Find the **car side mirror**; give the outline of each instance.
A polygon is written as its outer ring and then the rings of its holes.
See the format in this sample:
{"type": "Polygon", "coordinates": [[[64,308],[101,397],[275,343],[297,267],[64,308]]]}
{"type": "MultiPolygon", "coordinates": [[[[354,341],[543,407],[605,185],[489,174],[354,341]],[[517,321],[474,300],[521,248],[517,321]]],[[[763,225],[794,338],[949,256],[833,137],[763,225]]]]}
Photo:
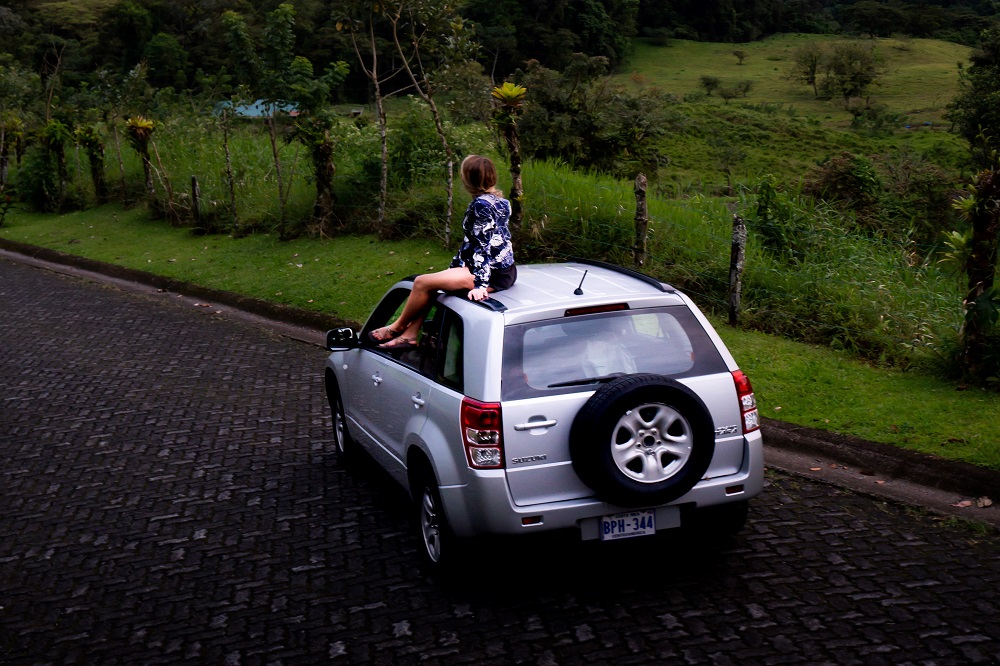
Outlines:
{"type": "Polygon", "coordinates": [[[359,338],[356,332],[352,328],[346,327],[329,330],[326,335],[326,349],[329,351],[338,351],[356,348],[359,346],[359,338]]]}

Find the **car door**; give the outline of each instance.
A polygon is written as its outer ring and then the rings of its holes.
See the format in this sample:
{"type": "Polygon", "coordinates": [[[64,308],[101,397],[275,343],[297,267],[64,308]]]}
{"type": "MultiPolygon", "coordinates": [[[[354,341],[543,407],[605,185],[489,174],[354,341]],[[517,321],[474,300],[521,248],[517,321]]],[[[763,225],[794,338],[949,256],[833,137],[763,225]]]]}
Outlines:
{"type": "Polygon", "coordinates": [[[420,432],[427,417],[426,403],[431,393],[433,382],[431,378],[436,361],[437,341],[435,316],[437,309],[436,305],[431,308],[418,336],[418,345],[414,348],[385,350],[375,347],[365,350],[354,371],[353,397],[362,426],[374,441],[373,453],[382,465],[400,482],[405,482],[405,449],[410,436],[420,432]]]}

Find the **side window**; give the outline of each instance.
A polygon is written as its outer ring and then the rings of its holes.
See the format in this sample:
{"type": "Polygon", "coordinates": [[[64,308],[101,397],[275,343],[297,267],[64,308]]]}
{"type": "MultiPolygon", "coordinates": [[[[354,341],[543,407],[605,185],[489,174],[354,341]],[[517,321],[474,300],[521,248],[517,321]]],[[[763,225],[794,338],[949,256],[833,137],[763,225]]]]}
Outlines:
{"type": "Polygon", "coordinates": [[[397,318],[402,311],[406,299],[411,291],[407,289],[395,289],[384,297],[362,329],[361,336],[362,344],[369,346],[376,346],[368,340],[368,332],[385,325],[397,318]]]}
{"type": "Polygon", "coordinates": [[[446,311],[441,332],[440,368],[437,378],[438,382],[462,392],[464,367],[463,358],[463,327],[461,319],[454,312],[446,311]]]}
{"type": "Polygon", "coordinates": [[[435,375],[437,364],[441,325],[444,309],[437,303],[432,304],[426,313],[417,336],[417,346],[387,350],[381,350],[367,339],[368,332],[398,318],[402,312],[409,290],[399,288],[387,295],[378,306],[362,331],[362,344],[394,359],[400,363],[430,377],[435,375]]]}
{"type": "Polygon", "coordinates": [[[427,376],[433,377],[437,363],[442,317],[445,309],[434,303],[426,313],[417,336],[417,345],[404,351],[393,353],[394,357],[398,358],[399,362],[427,376]]]}

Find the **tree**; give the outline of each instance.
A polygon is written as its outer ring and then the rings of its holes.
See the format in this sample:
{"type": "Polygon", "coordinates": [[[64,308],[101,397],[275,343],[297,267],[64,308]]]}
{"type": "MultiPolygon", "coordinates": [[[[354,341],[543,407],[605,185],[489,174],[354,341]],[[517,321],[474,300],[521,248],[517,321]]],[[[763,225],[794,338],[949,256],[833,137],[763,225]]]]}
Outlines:
{"type": "Polygon", "coordinates": [[[731,53],[737,58],[738,65],[743,65],[744,62],[748,55],[745,51],[741,50],[735,50],[731,53]]]}
{"type": "Polygon", "coordinates": [[[149,67],[149,80],[154,86],[161,87],[171,86],[178,89],[183,89],[187,87],[187,79],[188,57],[187,52],[175,36],[160,32],[150,39],[144,50],[144,57],[149,67]]]}
{"type": "Polygon", "coordinates": [[[534,61],[528,63],[527,71],[518,73],[518,83],[531,91],[531,98],[525,104],[518,121],[518,129],[523,149],[537,159],[558,159],[582,168],[590,167],[621,177],[634,178],[640,170],[650,175],[666,160],[660,151],[658,139],[678,125],[674,99],[669,94],[654,90],[642,90],[634,93],[624,86],[614,85],[606,76],[607,59],[577,54],[570,66],[562,72],[551,70],[534,61]]]}
{"type": "Polygon", "coordinates": [[[532,91],[531,101],[523,108],[518,124],[522,145],[529,147],[530,154],[537,158],[559,158],[571,163],[586,165],[599,156],[596,147],[599,142],[597,134],[601,124],[596,111],[608,102],[610,92],[606,77],[608,64],[605,58],[576,54],[570,66],[560,72],[545,67],[537,61],[528,61],[526,70],[517,72],[515,78],[518,84],[532,91]]]}
{"type": "Polygon", "coordinates": [[[853,97],[865,97],[872,86],[878,84],[886,70],[884,59],[876,46],[857,42],[835,44],[824,61],[824,79],[821,87],[833,94],[840,94],[845,102],[853,97]]]}
{"type": "Polygon", "coordinates": [[[87,156],[90,169],[92,183],[94,187],[96,200],[100,205],[108,200],[108,191],[104,173],[104,165],[105,151],[104,138],[98,128],[93,125],[84,125],[76,128],[74,132],[74,138],[77,144],[82,147],[87,156]]]}
{"type": "Polygon", "coordinates": [[[153,170],[150,158],[149,146],[155,127],[154,122],[138,114],[128,119],[125,126],[126,138],[129,144],[140,157],[143,168],[145,180],[145,189],[151,201],[155,195],[153,179],[153,170]]]}
{"type": "MultiPolygon", "coordinates": [[[[118,72],[125,71],[141,59],[147,45],[153,34],[154,19],[150,11],[141,4],[132,0],[122,0],[105,13],[101,21],[100,42],[106,54],[103,62],[111,63],[118,72]]],[[[89,3],[50,3],[54,5],[64,5],[75,4],[83,6],[89,3]]]]}
{"type": "Polygon", "coordinates": [[[702,75],[699,79],[700,86],[705,89],[706,93],[710,96],[714,90],[718,89],[721,84],[720,78],[709,75],[702,75]]]}
{"type": "Polygon", "coordinates": [[[446,192],[447,198],[444,233],[445,244],[450,246],[450,225],[453,209],[454,155],[445,130],[442,116],[435,101],[435,95],[440,74],[451,66],[471,59],[475,53],[475,47],[465,23],[459,15],[454,0],[396,0],[395,4],[387,5],[387,18],[392,28],[392,38],[402,66],[417,93],[430,109],[438,136],[446,156],[446,192]]]}
{"type": "Polygon", "coordinates": [[[984,364],[990,350],[988,331],[1000,319],[1000,292],[995,285],[998,244],[1000,233],[1000,173],[992,167],[979,172],[968,187],[969,194],[957,201],[955,205],[965,219],[972,225],[971,246],[966,263],[967,285],[967,294],[964,300],[965,315],[962,356],[963,368],[968,377],[983,379],[986,374],[984,364]]]}
{"type": "Polygon", "coordinates": [[[895,32],[899,32],[906,23],[906,14],[901,10],[874,0],[860,0],[842,10],[844,16],[853,28],[862,33],[867,33],[871,38],[891,36],[895,32]]]}
{"type": "Polygon", "coordinates": [[[40,87],[39,77],[20,66],[9,55],[0,55],[0,188],[4,187],[7,182],[10,146],[13,142],[19,141],[23,134],[23,122],[19,116],[25,116],[27,106],[40,87]]]}
{"type": "Polygon", "coordinates": [[[289,99],[289,85],[294,57],[291,50],[294,45],[294,8],[288,4],[282,4],[267,16],[262,44],[257,44],[251,35],[243,17],[236,12],[228,11],[222,16],[227,28],[227,40],[236,60],[236,74],[241,83],[257,98],[264,102],[265,120],[269,136],[278,192],[279,216],[279,225],[283,226],[285,222],[285,206],[287,197],[276,124],[282,108],[289,99]]]}
{"type": "Polygon", "coordinates": [[[37,133],[38,140],[46,155],[46,169],[51,175],[51,167],[55,166],[56,184],[49,183],[44,189],[44,198],[40,207],[43,211],[50,212],[61,211],[65,202],[68,173],[65,154],[65,145],[72,140],[69,128],[59,120],[49,120],[37,133]]]}
{"type": "Polygon", "coordinates": [[[800,82],[812,86],[815,96],[819,98],[818,81],[821,65],[824,59],[824,53],[822,48],[814,42],[807,42],[793,52],[793,64],[788,74],[788,78],[795,82],[800,82]]]}
{"type": "Polygon", "coordinates": [[[523,190],[521,176],[522,161],[520,141],[517,129],[517,121],[527,92],[526,88],[506,81],[502,86],[494,88],[491,93],[496,105],[493,120],[505,142],[509,156],[509,167],[512,179],[512,186],[509,194],[512,210],[510,225],[512,230],[516,232],[520,229],[523,218],[523,190]]]}
{"type": "Polygon", "coordinates": [[[110,72],[106,69],[98,72],[98,96],[104,106],[108,122],[112,127],[119,170],[122,203],[128,205],[128,195],[117,119],[129,115],[138,101],[143,97],[148,88],[146,81],[147,67],[143,61],[134,67],[121,80],[115,80],[110,72]]]}
{"type": "Polygon", "coordinates": [[[504,78],[528,61],[536,60],[545,67],[558,70],[564,69],[578,52],[590,57],[605,57],[612,67],[622,64],[628,55],[632,39],[637,34],[638,16],[641,2],[636,0],[468,0],[463,3],[462,15],[472,22],[483,46],[483,65],[496,78],[504,78]]]}
{"type": "Polygon", "coordinates": [[[979,139],[980,135],[1000,138],[1000,27],[994,27],[982,33],[981,47],[970,56],[971,65],[959,71],[959,92],[948,106],[948,117],[956,126],[961,135],[968,141],[973,161],[978,169],[986,168],[992,162],[988,153],[983,151],[983,144],[979,139]]]}
{"type": "Polygon", "coordinates": [[[314,206],[314,219],[321,231],[329,223],[333,207],[332,179],[336,169],[332,163],[333,141],[331,136],[332,120],[321,113],[328,100],[332,89],[342,83],[348,72],[347,63],[335,62],[320,76],[316,76],[310,59],[295,54],[295,8],[284,2],[267,15],[261,43],[253,38],[243,17],[235,12],[228,12],[223,16],[228,29],[228,41],[236,57],[236,73],[245,88],[264,103],[266,123],[270,140],[279,196],[279,222],[283,238],[292,231],[286,228],[285,209],[289,191],[284,181],[276,121],[287,103],[296,105],[301,119],[292,135],[310,150],[316,180],[318,200],[314,206]]]}
{"type": "Polygon", "coordinates": [[[385,233],[386,206],[388,195],[388,132],[382,87],[392,76],[392,70],[384,71],[381,65],[382,43],[376,34],[376,25],[382,18],[382,6],[378,3],[372,3],[365,0],[358,1],[345,9],[351,14],[337,18],[337,30],[347,32],[350,36],[361,70],[371,83],[380,137],[380,165],[379,196],[376,225],[376,233],[380,236],[385,233]]]}

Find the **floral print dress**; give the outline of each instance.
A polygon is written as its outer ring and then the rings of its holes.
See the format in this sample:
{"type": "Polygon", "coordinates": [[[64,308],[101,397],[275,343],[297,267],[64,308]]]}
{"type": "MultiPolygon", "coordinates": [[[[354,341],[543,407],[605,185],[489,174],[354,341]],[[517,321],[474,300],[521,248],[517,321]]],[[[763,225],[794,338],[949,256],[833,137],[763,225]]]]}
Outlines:
{"type": "Polygon", "coordinates": [[[451,267],[467,266],[473,275],[476,287],[489,286],[492,270],[508,268],[514,264],[514,256],[508,224],[511,213],[511,206],[509,201],[497,195],[488,193],[475,197],[467,209],[463,221],[464,238],[461,246],[451,263],[451,267]]]}

